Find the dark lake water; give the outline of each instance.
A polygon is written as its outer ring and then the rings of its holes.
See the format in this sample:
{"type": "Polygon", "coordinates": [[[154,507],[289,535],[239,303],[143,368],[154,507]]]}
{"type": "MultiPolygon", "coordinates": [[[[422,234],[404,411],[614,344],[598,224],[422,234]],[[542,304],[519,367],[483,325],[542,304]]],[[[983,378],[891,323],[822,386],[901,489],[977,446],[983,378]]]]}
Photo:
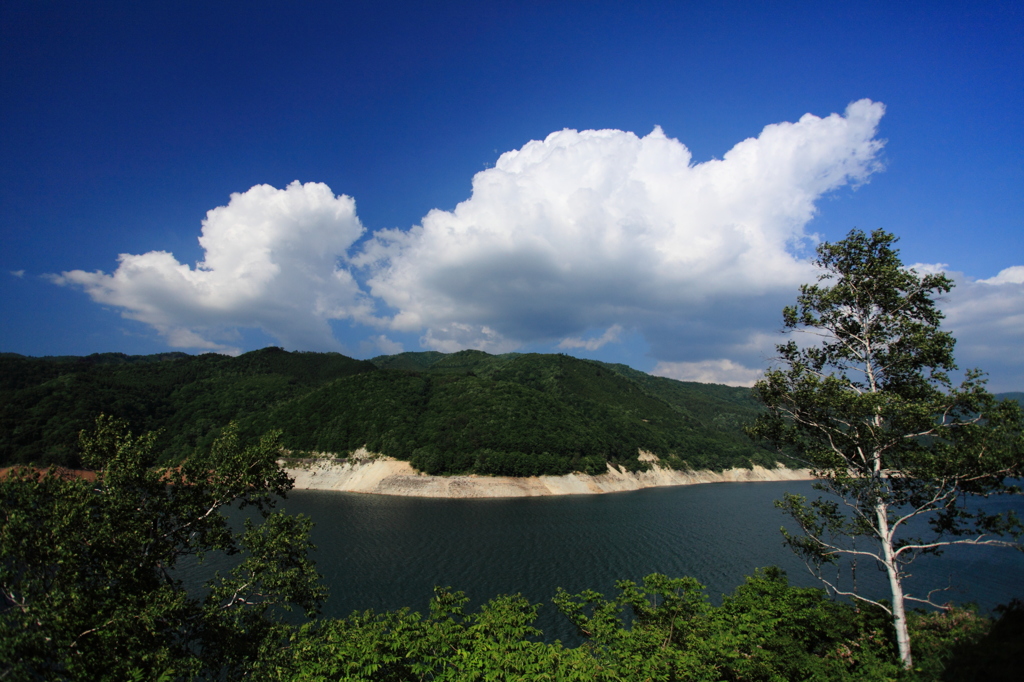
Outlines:
{"type": "MultiPolygon", "coordinates": [[[[694,577],[704,583],[713,602],[732,590],[758,567],[775,564],[786,570],[795,585],[818,586],[801,561],[783,546],[779,529],[788,519],[772,505],[785,491],[816,496],[809,482],[729,483],[653,489],[604,495],[472,500],[408,498],[311,491],[293,491],[283,505],[289,512],[306,514],[315,520],[316,563],[331,592],[323,614],[332,618],[365,609],[395,609],[406,605],[423,612],[436,584],[467,592],[473,606],[501,593],[521,593],[534,603],[545,602],[538,624],[549,639],[575,640],[571,627],[549,603],[558,586],[575,593],[590,588],[612,595],[617,579],[639,580],[651,573],[694,577]]],[[[953,586],[942,601],[976,601],[984,610],[1024,594],[1024,554],[1009,549],[967,548],[920,560],[910,585],[953,586]]],[[[858,586],[868,597],[886,596],[885,574],[863,564],[858,573],[858,586]]],[[[1024,513],[1024,499],[1010,503],[1024,513]]]]}

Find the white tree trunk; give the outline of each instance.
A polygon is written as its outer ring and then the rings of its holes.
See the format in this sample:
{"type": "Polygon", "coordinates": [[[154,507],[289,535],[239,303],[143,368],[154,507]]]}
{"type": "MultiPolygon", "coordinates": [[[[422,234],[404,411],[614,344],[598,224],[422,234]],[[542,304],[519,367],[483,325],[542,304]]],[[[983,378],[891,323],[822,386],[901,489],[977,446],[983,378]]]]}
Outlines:
{"type": "Polygon", "coordinates": [[[889,581],[892,601],[892,613],[900,660],[904,668],[908,670],[912,668],[912,655],[904,602],[904,596],[902,582],[893,547],[892,536],[888,528],[887,507],[884,503],[880,502],[876,504],[876,517],[878,521],[879,535],[884,562],[889,581]]]}

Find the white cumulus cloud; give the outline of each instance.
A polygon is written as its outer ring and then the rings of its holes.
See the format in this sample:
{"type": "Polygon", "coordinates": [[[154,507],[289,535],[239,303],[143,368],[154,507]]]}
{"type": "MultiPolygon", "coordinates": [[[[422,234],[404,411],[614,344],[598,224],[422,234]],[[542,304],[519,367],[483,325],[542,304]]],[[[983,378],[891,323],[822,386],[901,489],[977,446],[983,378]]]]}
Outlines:
{"type": "Polygon", "coordinates": [[[381,230],[353,261],[369,269],[369,291],[395,311],[388,321],[394,330],[423,332],[423,344],[441,350],[471,347],[499,352],[531,342],[586,344],[579,336],[587,330],[627,327],[642,333],[659,359],[694,362],[729,357],[760,366],[763,360],[750,350],[752,336],[777,324],[778,313],[800,284],[813,278],[809,264],[797,254],[819,197],[844,185],[863,183],[879,166],[876,157],[883,144],[875,135],[884,105],[865,100],[851,103],[844,115],[804,116],[797,122],[768,125],[758,137],[742,141],[719,159],[693,164],[689,149],[657,128],[645,137],[617,130],[564,130],[502,155],[494,166],[474,176],[472,196],[452,211],[433,210],[411,231],[381,230]]]}
{"type": "Polygon", "coordinates": [[[364,230],[356,215],[354,199],[336,195],[323,183],[300,184],[297,180],[283,190],[260,184],[243,193],[232,194],[228,205],[208,211],[199,240],[206,257],[194,267],[178,262],[170,252],[154,251],[139,255],[120,254],[118,268],[111,274],[73,270],[52,278],[58,283],[80,286],[98,303],[121,307],[123,316],[149,324],[163,335],[171,346],[234,352],[224,342],[236,328],[260,328],[288,347],[315,350],[338,348],[327,320],[350,317],[364,319],[369,308],[349,270],[338,262],[364,230]]]}
{"type": "Polygon", "coordinates": [[[1012,266],[1001,271],[995,276],[991,278],[979,280],[980,283],[991,285],[1014,284],[1020,285],[1024,283],[1024,266],[1012,266]]]}
{"type": "Polygon", "coordinates": [[[750,387],[765,374],[759,369],[745,367],[728,359],[717,359],[694,362],[659,362],[650,374],[684,381],[725,384],[731,386],[750,387]]]}
{"type": "Polygon", "coordinates": [[[618,130],[563,130],[502,155],[494,167],[475,174],[472,195],[452,211],[432,210],[412,229],[384,229],[359,246],[362,230],[353,199],[318,183],[294,183],[281,190],[263,184],[231,196],[229,203],[209,212],[202,225],[203,260],[192,267],[164,251],[121,255],[114,273],[73,270],[52,278],[59,283],[82,287],[96,302],[120,308],[124,316],[153,326],[175,347],[231,351],[239,328],[260,328],[287,347],[314,350],[338,348],[328,321],[346,318],[373,327],[365,348],[391,352],[403,347],[380,331],[419,334],[421,346],[449,352],[469,348],[505,353],[531,343],[593,351],[619,341],[624,328],[646,341],[663,375],[744,384],[769,360],[782,306],[792,302],[799,284],[815,279],[808,257],[814,238],[806,228],[824,194],[863,183],[880,168],[877,130],[885,106],[864,99],[849,105],[844,113],[766,126],[757,137],[739,142],[721,158],[695,164],[686,146],[657,128],[644,137],[618,130]]]}
{"type": "Polygon", "coordinates": [[[979,368],[989,373],[990,389],[997,391],[1024,390],[1024,279],[1024,266],[1012,266],[987,279],[972,279],[961,272],[951,271],[944,265],[919,265],[913,267],[920,272],[945,272],[955,283],[954,289],[939,299],[939,305],[946,316],[942,326],[958,340],[955,353],[958,365],[963,368],[979,368]]]}
{"type": "Polygon", "coordinates": [[[360,345],[366,355],[375,354],[391,355],[402,353],[404,350],[403,344],[392,340],[385,335],[377,335],[368,339],[360,345]]]}
{"type": "Polygon", "coordinates": [[[608,328],[601,337],[585,339],[581,338],[568,338],[564,339],[558,344],[558,348],[566,349],[581,348],[592,351],[599,349],[609,343],[618,342],[622,329],[621,325],[615,324],[608,328]]]}

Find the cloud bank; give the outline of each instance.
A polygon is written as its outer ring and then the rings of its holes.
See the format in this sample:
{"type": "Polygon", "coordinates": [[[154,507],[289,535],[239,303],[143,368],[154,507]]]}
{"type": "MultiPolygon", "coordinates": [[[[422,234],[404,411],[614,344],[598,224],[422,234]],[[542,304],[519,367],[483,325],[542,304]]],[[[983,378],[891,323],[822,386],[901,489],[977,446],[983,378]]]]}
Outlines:
{"type": "Polygon", "coordinates": [[[621,325],[615,324],[608,328],[600,337],[587,339],[577,338],[567,338],[562,340],[557,347],[561,349],[573,349],[582,348],[591,351],[597,350],[609,343],[618,342],[622,331],[621,325]]]}
{"type": "Polygon", "coordinates": [[[758,137],[742,141],[720,159],[694,164],[689,149],[657,128],[645,137],[617,130],[561,131],[501,156],[495,166],[474,176],[472,196],[450,212],[434,210],[410,231],[384,230],[377,232],[354,262],[370,270],[369,292],[396,312],[388,319],[392,329],[423,332],[424,346],[447,351],[469,347],[502,352],[529,342],[560,342],[560,347],[587,347],[578,337],[587,330],[628,329],[643,334],[657,358],[669,361],[735,360],[761,365],[762,347],[754,343],[757,333],[775,323],[783,302],[811,275],[810,265],[798,255],[818,198],[842,185],[862,183],[879,167],[876,157],[883,143],[875,137],[884,105],[861,99],[844,112],[823,118],[808,114],[795,123],[768,125],[758,137]]]}
{"type": "Polygon", "coordinates": [[[260,184],[243,193],[232,194],[228,205],[208,211],[199,240],[206,257],[193,268],[178,262],[172,254],[163,251],[118,255],[119,266],[113,274],[74,270],[53,278],[59,284],[78,285],[96,302],[121,308],[123,317],[145,322],[165,337],[169,346],[231,352],[239,350],[221,342],[232,339],[236,328],[260,328],[288,347],[318,350],[339,348],[327,320],[364,317],[371,307],[349,271],[340,261],[363,232],[352,197],[335,195],[324,183],[300,184],[297,180],[283,190],[260,184]]]}
{"type": "Polygon", "coordinates": [[[659,362],[652,371],[651,374],[683,381],[724,384],[732,386],[747,387],[751,386],[764,375],[764,368],[749,368],[727,359],[692,362],[659,362]]]}
{"type": "MultiPolygon", "coordinates": [[[[655,373],[682,379],[750,385],[773,353],[781,307],[792,302],[799,284],[816,279],[809,261],[815,238],[806,231],[820,198],[837,189],[866,182],[880,168],[877,129],[884,105],[861,99],[843,113],[766,126],[758,136],[740,142],[721,158],[695,164],[687,147],[656,128],[645,137],[617,130],[563,130],[502,155],[494,167],[475,174],[472,195],[452,211],[433,210],[409,230],[388,229],[366,236],[352,199],[318,183],[254,187],[207,213],[199,240],[205,258],[191,267],[165,251],[122,255],[113,274],[75,270],[51,277],[56,283],[80,287],[94,300],[156,329],[174,347],[237,353],[238,329],[259,328],[288,348],[315,350],[340,349],[329,322],[345,319],[362,326],[365,352],[395,352],[404,348],[394,334],[419,336],[421,347],[449,351],[472,347],[499,353],[528,345],[594,351],[641,336],[658,363],[655,373]]],[[[1015,266],[983,281],[952,272],[959,285],[943,302],[963,366],[1012,367],[1024,377],[1019,345],[1024,335],[1024,266],[1015,266]]]]}
{"type": "Polygon", "coordinates": [[[960,368],[979,368],[990,372],[991,389],[996,391],[1023,390],[1024,386],[1020,383],[1024,373],[1024,266],[1008,267],[989,279],[973,279],[961,272],[951,271],[946,264],[915,264],[913,268],[921,272],[945,272],[955,283],[954,288],[939,300],[940,307],[946,316],[942,326],[957,339],[956,356],[960,368]]]}

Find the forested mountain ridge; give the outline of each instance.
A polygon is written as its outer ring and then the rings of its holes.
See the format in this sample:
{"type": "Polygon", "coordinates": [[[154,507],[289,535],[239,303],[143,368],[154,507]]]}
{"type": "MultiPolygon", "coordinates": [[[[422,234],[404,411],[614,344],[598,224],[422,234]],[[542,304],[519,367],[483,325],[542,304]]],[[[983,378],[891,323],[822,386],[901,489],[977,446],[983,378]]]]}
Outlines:
{"type": "Polygon", "coordinates": [[[113,353],[76,357],[33,358],[10,353],[0,354],[0,465],[22,463],[78,465],[78,431],[91,427],[98,414],[104,413],[127,419],[134,431],[159,431],[158,448],[166,462],[186,457],[195,447],[208,444],[220,429],[232,420],[239,420],[343,376],[377,369],[372,364],[335,353],[289,353],[277,348],[267,348],[234,358],[215,354],[192,356],[180,352],[136,357],[113,353]]]}
{"type": "Polygon", "coordinates": [[[628,367],[556,355],[524,354],[491,355],[480,351],[405,353],[360,361],[335,353],[290,353],[274,347],[238,356],[165,354],[138,357],[112,353],[80,357],[32,358],[8,353],[0,354],[0,464],[24,463],[78,465],[77,434],[102,412],[127,419],[135,431],[160,431],[158,445],[164,462],[174,462],[212,441],[228,422],[237,421],[246,436],[281,428],[285,446],[295,451],[346,454],[361,447],[410,461],[419,469],[433,474],[467,473],[518,475],[578,471],[602,472],[609,461],[633,470],[646,466],[636,458],[640,450],[652,451],[671,466],[694,469],[773,464],[777,456],[750,443],[741,430],[760,410],[747,389],[682,382],[648,375],[628,367]]]}

